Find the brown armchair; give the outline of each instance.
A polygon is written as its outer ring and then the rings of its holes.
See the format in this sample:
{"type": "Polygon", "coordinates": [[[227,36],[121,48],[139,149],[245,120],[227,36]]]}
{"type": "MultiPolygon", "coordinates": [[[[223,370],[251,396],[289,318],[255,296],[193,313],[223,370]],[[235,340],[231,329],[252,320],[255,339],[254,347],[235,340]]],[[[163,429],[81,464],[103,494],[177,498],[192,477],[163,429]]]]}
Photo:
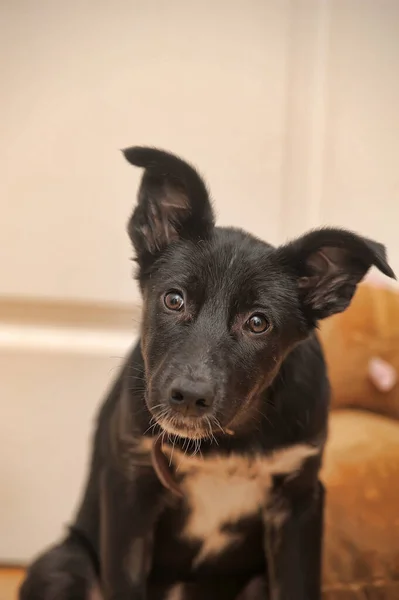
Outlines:
{"type": "Polygon", "coordinates": [[[344,313],[332,318],[323,325],[320,334],[325,350],[332,386],[332,412],[330,422],[330,437],[327,447],[322,475],[327,488],[324,563],[324,600],[399,600],[399,384],[396,380],[396,374],[399,370],[399,294],[396,290],[364,283],[360,288],[350,308],[344,313]],[[379,383],[371,366],[373,358],[382,359],[388,371],[379,383]]]}

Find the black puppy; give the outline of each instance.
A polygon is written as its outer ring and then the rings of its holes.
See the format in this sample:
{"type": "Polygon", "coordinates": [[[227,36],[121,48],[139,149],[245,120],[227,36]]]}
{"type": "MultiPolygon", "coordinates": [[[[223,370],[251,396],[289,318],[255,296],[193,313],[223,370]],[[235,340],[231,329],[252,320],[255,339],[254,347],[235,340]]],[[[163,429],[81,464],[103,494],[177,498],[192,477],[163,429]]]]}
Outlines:
{"type": "Polygon", "coordinates": [[[394,277],[382,245],[346,231],[331,229],[318,230],[277,249],[242,231],[216,227],[206,187],[194,169],[175,156],[150,148],[130,148],[123,153],[130,163],[145,169],[135,210],[128,227],[137,258],[138,278],[143,298],[141,340],[128,359],[101,410],[96,432],[90,475],[78,516],[66,539],[45,553],[32,565],[20,592],[20,600],[91,600],[191,599],[225,600],[267,598],[274,600],[316,600],[320,598],[323,492],[318,477],[327,430],[329,388],[323,356],[314,333],[318,320],[347,308],[359,282],[373,264],[389,277],[394,277]]]}

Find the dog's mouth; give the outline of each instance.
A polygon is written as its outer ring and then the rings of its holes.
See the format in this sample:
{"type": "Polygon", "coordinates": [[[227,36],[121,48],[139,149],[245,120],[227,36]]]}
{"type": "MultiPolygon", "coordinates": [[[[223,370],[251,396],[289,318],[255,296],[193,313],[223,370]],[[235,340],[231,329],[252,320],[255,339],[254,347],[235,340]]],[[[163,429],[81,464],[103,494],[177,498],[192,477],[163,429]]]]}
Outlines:
{"type": "Polygon", "coordinates": [[[162,413],[158,415],[154,415],[154,419],[164,432],[172,436],[194,440],[215,439],[215,432],[219,431],[223,432],[221,425],[215,417],[209,415],[200,417],[194,417],[175,414],[170,412],[166,413],[162,413]]]}

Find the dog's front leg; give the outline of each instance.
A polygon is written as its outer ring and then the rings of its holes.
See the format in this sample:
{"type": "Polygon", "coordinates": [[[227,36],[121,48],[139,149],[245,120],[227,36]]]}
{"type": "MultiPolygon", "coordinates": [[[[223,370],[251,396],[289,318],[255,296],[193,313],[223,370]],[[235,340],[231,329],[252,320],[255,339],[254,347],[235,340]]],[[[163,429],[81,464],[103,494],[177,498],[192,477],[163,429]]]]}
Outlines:
{"type": "Polygon", "coordinates": [[[270,513],[265,512],[265,548],[268,568],[269,592],[270,600],[321,600],[321,583],[323,524],[324,488],[320,482],[316,482],[314,486],[305,493],[301,493],[300,497],[294,495],[283,498],[284,509],[281,522],[275,518],[270,519],[270,513]]]}
{"type": "Polygon", "coordinates": [[[103,472],[101,495],[101,572],[102,586],[105,600],[144,600],[146,596],[146,583],[151,564],[151,547],[154,525],[160,510],[163,494],[163,488],[152,468],[142,467],[134,467],[127,477],[111,467],[103,472]]]}

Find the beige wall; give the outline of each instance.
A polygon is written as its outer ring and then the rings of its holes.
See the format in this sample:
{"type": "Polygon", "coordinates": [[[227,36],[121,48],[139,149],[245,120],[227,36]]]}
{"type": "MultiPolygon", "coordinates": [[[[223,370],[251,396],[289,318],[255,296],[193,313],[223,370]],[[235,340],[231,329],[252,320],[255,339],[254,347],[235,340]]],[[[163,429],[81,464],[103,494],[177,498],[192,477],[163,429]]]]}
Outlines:
{"type": "Polygon", "coordinates": [[[3,266],[0,293],[124,302],[132,300],[129,257],[131,253],[124,227],[135,197],[138,174],[122,160],[119,149],[136,143],[163,146],[195,162],[211,184],[221,222],[241,225],[277,242],[279,235],[279,201],[281,192],[286,71],[288,2],[232,1],[213,2],[105,0],[58,2],[43,0],[36,2],[10,0],[2,3],[0,54],[4,63],[2,71],[2,135],[0,141],[0,159],[5,175],[0,181],[0,196],[7,206],[3,216],[3,266]]]}
{"type": "Polygon", "coordinates": [[[326,117],[323,165],[323,194],[319,215],[321,222],[335,222],[357,229],[386,243],[395,269],[399,273],[399,106],[399,3],[395,0],[352,0],[331,13],[331,50],[328,57],[327,68],[329,75],[326,103],[326,117]]]}
{"type": "MultiPolygon", "coordinates": [[[[195,162],[210,183],[221,223],[243,226],[275,243],[319,224],[337,224],[351,227],[387,243],[394,266],[399,273],[399,188],[398,184],[399,128],[399,3],[395,0],[226,0],[197,2],[150,0],[98,0],[59,2],[52,0],[5,0],[0,3],[1,123],[0,145],[2,226],[0,295],[41,302],[50,299],[66,302],[81,301],[119,305],[138,301],[137,293],[131,280],[130,247],[123,228],[134,201],[139,175],[123,161],[118,149],[136,143],[164,146],[195,162]]],[[[26,304],[26,316],[19,321],[0,313],[0,559],[23,561],[57,536],[75,504],[88,457],[87,444],[94,408],[135,332],[136,321],[87,323],[47,322],[26,304]]]]}

